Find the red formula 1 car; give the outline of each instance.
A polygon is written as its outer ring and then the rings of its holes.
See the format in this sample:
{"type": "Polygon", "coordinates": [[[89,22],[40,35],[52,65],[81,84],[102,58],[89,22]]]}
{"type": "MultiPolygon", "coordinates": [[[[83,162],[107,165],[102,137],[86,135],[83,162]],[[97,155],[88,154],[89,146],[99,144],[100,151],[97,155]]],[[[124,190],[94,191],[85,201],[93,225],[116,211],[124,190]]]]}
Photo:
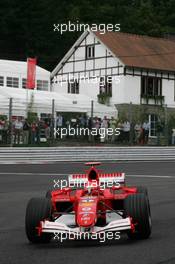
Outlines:
{"type": "Polygon", "coordinates": [[[34,243],[45,243],[50,241],[54,237],[60,238],[60,235],[72,240],[72,237],[82,239],[81,234],[86,239],[89,234],[96,236],[102,234],[126,232],[129,238],[137,239],[140,238],[145,239],[149,237],[151,233],[151,217],[147,189],[143,187],[127,187],[125,184],[125,174],[120,172],[110,173],[103,173],[95,167],[101,163],[95,162],[90,162],[85,164],[91,167],[82,174],[73,174],[68,176],[68,186],[60,189],[55,189],[51,191],[48,191],[45,198],[32,198],[27,205],[25,223],[27,239],[34,243]]]}

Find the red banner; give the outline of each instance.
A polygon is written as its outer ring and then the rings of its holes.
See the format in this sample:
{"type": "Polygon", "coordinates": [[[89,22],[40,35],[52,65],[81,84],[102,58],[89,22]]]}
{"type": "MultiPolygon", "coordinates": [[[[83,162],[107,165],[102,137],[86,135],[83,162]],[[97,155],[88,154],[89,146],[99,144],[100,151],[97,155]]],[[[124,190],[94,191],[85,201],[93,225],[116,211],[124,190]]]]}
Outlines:
{"type": "Polygon", "coordinates": [[[35,84],[36,70],[36,58],[28,58],[27,61],[27,79],[26,88],[29,89],[33,89],[35,88],[35,84]]]}

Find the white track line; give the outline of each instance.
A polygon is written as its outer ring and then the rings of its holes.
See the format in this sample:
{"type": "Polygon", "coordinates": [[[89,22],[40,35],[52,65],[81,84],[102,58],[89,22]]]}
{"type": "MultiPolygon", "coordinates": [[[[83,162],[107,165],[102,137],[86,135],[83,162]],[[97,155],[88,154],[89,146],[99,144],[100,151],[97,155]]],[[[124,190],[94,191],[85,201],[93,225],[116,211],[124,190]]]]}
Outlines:
{"type": "Polygon", "coordinates": [[[163,175],[139,175],[141,174],[137,175],[131,175],[129,174],[125,176],[127,177],[125,178],[130,177],[136,177],[151,178],[175,178],[175,177],[168,175],[170,176],[166,175],[167,176],[163,175]]]}
{"type": "Polygon", "coordinates": [[[41,175],[48,176],[65,176],[70,174],[72,173],[33,173],[27,172],[29,173],[23,172],[25,173],[21,172],[0,172],[0,175],[36,175],[43,176],[41,175]]]}

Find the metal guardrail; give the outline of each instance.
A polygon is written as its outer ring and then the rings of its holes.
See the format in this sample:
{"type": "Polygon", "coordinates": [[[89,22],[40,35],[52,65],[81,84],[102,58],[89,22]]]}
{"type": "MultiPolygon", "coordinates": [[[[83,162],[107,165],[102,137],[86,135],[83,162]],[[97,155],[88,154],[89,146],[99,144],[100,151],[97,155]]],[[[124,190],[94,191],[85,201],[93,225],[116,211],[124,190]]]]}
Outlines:
{"type": "Polygon", "coordinates": [[[43,163],[41,162],[52,163],[62,161],[87,161],[91,160],[100,161],[143,161],[166,160],[175,160],[175,147],[98,147],[54,147],[44,148],[46,147],[38,148],[0,148],[0,164],[5,163],[11,164],[16,163],[43,163]]]}

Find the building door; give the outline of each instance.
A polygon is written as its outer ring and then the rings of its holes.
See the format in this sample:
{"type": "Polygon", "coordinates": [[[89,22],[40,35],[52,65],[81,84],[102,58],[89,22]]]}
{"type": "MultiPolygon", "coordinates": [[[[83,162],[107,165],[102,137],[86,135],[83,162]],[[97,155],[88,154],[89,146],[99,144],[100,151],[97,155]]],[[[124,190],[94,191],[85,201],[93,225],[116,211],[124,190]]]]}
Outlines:
{"type": "Polygon", "coordinates": [[[149,133],[149,137],[156,137],[157,135],[157,130],[158,116],[155,114],[149,114],[149,122],[150,126],[149,133]]]}

